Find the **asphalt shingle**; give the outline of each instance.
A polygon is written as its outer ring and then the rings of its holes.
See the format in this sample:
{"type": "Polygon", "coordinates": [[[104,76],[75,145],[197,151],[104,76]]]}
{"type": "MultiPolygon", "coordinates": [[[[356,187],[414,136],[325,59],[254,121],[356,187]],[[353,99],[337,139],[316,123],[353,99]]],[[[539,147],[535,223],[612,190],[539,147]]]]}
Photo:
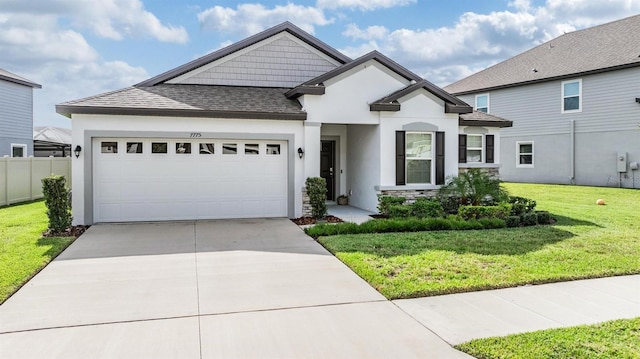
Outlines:
{"type": "Polygon", "coordinates": [[[555,79],[561,77],[624,67],[640,66],[640,14],[631,17],[586,29],[565,34],[534,48],[445,87],[444,90],[457,95],[516,85],[555,79]]]}

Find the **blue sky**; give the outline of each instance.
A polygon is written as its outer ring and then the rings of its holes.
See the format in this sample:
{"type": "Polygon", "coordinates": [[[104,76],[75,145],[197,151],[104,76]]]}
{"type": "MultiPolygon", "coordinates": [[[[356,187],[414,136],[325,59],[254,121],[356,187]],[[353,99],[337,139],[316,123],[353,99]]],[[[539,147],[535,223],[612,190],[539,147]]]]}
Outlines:
{"type": "Polygon", "coordinates": [[[640,0],[347,0],[267,1],[155,0],[0,0],[0,67],[41,84],[44,88],[34,91],[34,125],[48,125],[70,127],[70,120],[55,113],[54,104],[129,86],[175,67],[260,31],[288,20],[353,58],[375,49],[436,84],[443,86],[567,32],[593,26],[640,13],[640,0]]]}

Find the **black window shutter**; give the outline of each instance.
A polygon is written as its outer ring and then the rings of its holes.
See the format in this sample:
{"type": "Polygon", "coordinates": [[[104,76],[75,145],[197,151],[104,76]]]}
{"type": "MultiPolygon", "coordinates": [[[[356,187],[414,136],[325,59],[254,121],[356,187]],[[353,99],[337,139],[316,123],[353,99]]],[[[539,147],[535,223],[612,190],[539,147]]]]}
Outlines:
{"type": "Polygon", "coordinates": [[[396,185],[406,185],[405,174],[405,131],[396,131],[396,185]]]}
{"type": "Polygon", "coordinates": [[[436,132],[436,143],[435,141],[436,149],[436,164],[435,177],[436,185],[443,185],[445,182],[445,132],[436,132]]]}
{"type": "Polygon", "coordinates": [[[485,147],[486,153],[485,157],[486,159],[486,163],[494,163],[494,135],[486,135],[485,138],[485,147]]]}
{"type": "Polygon", "coordinates": [[[458,163],[466,163],[467,161],[467,136],[464,134],[460,134],[459,137],[459,151],[458,155],[459,155],[458,163]]]}

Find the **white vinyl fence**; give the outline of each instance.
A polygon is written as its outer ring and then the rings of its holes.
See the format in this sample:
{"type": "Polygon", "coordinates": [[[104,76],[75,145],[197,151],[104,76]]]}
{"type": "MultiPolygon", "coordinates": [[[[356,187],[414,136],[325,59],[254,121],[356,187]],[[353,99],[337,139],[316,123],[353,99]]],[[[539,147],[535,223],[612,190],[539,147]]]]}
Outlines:
{"type": "Polygon", "coordinates": [[[41,179],[49,176],[53,174],[65,176],[67,182],[67,186],[71,187],[71,158],[51,157],[38,157],[20,158],[0,157],[0,206],[3,206],[43,198],[42,185],[41,179]]]}

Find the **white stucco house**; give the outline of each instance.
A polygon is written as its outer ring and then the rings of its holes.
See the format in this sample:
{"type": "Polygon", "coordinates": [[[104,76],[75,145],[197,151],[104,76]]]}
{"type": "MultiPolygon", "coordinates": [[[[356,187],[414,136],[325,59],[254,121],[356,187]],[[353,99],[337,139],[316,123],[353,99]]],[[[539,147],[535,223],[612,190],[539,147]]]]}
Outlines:
{"type": "Polygon", "coordinates": [[[73,161],[73,200],[74,224],[105,222],[267,217],[298,217],[303,215],[304,184],[307,177],[323,176],[328,180],[328,200],[347,193],[352,206],[376,212],[378,193],[426,194],[437,189],[448,176],[458,175],[459,167],[480,167],[495,169],[499,167],[500,128],[511,126],[511,121],[471,110],[471,106],[418,76],[380,53],[373,52],[353,60],[290,23],[286,22],[208,55],[128,88],[56,105],[57,112],[72,118],[73,149],[80,145],[82,151],[73,161]]]}

